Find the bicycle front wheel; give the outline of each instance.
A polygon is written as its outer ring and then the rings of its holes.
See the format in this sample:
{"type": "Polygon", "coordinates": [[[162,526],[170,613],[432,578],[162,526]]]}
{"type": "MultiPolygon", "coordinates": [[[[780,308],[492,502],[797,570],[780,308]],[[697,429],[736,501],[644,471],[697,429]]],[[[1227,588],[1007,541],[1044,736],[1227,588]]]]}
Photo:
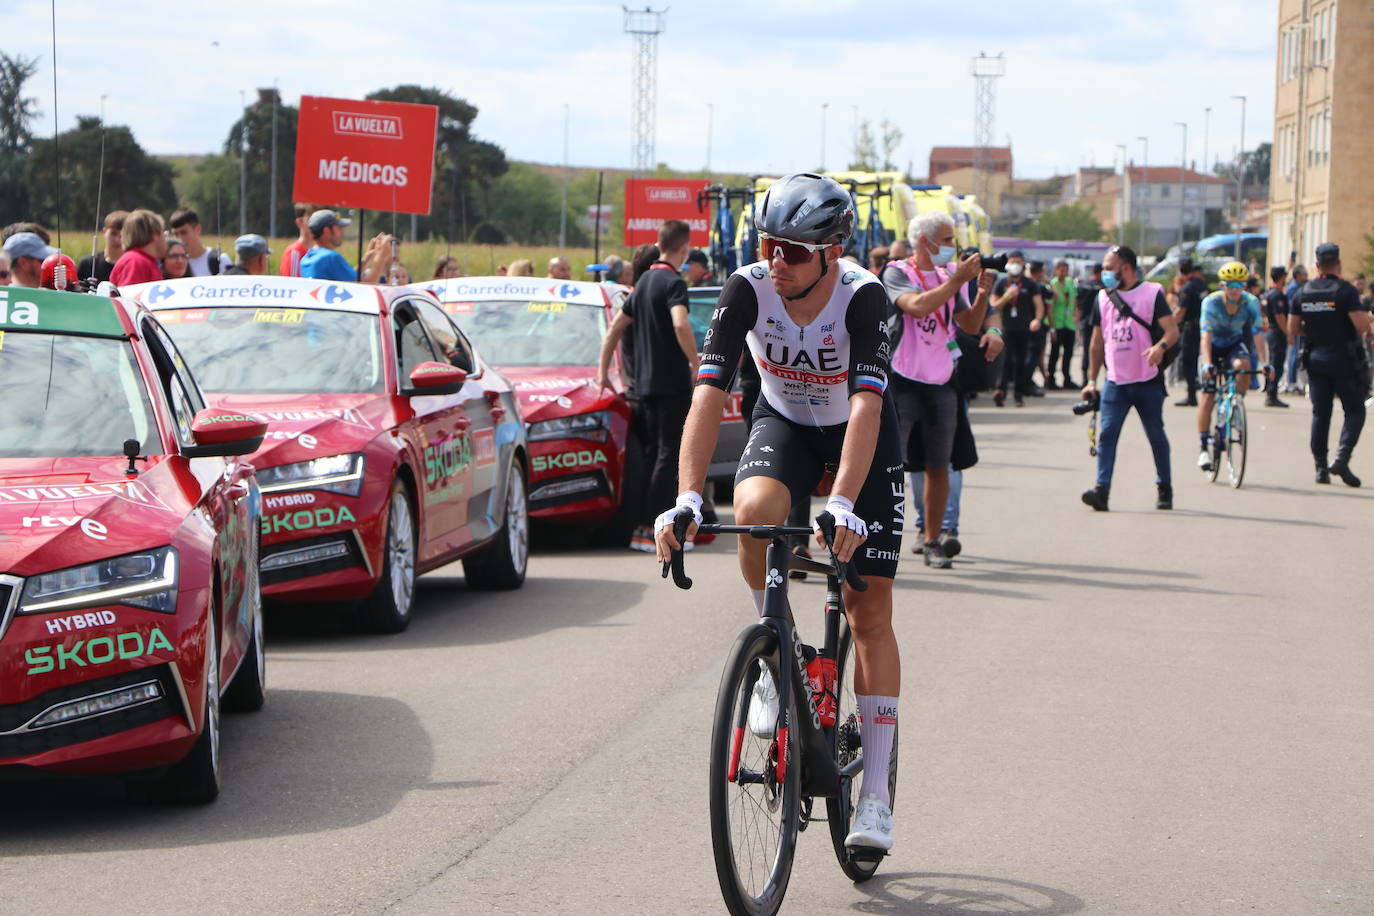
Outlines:
{"type": "Polygon", "coordinates": [[[1233,401],[1229,424],[1229,433],[1226,445],[1226,455],[1229,483],[1232,488],[1240,488],[1245,473],[1248,438],[1248,426],[1244,402],[1240,397],[1233,401]]]}
{"type": "Polygon", "coordinates": [[[1225,417],[1223,413],[1224,401],[1219,395],[1213,407],[1211,419],[1211,438],[1208,445],[1211,455],[1211,465],[1207,472],[1209,481],[1216,482],[1219,473],[1221,458],[1224,453],[1228,434],[1226,430],[1225,417]]]}
{"type": "Polygon", "coordinates": [[[711,743],[709,799],[713,849],[717,875],[724,900],[730,913],[751,916],[777,913],[789,882],[799,825],[800,767],[796,742],[778,730],[779,716],[769,712],[768,689],[756,699],[755,686],[763,678],[771,679],[773,703],[787,702],[788,721],[796,723],[796,697],[777,698],[780,660],[776,632],[762,625],[753,625],[739,636],[723,673],[717,699],[711,743]]]}
{"type": "MultiPolygon", "coordinates": [[[[859,720],[854,684],[856,655],[851,632],[846,619],[841,618],[837,651],[837,702],[836,725],[832,738],[832,747],[837,765],[842,769],[861,755],[859,720]]],[[[879,865],[879,861],[854,859],[845,845],[863,776],[859,773],[850,778],[842,775],[836,796],[827,800],[827,819],[833,847],[842,870],[852,881],[863,882],[872,877],[879,865]]],[[[888,787],[891,806],[895,809],[895,795],[898,758],[898,735],[894,734],[888,769],[888,787]]]]}

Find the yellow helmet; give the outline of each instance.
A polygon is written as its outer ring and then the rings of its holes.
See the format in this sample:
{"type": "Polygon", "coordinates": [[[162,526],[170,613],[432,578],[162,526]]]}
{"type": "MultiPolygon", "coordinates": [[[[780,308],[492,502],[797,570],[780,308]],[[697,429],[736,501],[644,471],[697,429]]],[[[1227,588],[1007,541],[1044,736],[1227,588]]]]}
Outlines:
{"type": "Polygon", "coordinates": [[[1222,282],[1244,282],[1249,279],[1250,273],[1245,265],[1237,261],[1227,262],[1219,271],[1217,275],[1222,282]]]}

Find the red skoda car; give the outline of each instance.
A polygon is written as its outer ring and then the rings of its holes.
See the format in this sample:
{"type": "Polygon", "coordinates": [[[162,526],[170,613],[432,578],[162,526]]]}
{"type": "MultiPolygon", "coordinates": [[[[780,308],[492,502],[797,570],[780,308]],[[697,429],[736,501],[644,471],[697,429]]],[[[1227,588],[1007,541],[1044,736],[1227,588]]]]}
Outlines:
{"type": "Polygon", "coordinates": [[[79,294],[0,286],[0,369],[7,391],[0,403],[0,776],[43,771],[68,774],[130,773],[132,783],[164,800],[210,802],[219,792],[220,709],[258,709],[264,702],[264,655],[257,567],[260,498],[252,467],[238,457],[259,448],[267,426],[239,412],[209,408],[176,348],[149,313],[132,302],[79,294]]]}
{"type": "Polygon", "coordinates": [[[215,405],[260,417],[270,425],[264,446],[252,456],[263,495],[261,570],[264,596],[279,602],[358,601],[363,624],[378,632],[398,632],[410,624],[416,575],[462,558],[469,586],[512,589],[523,584],[528,556],[526,484],[529,455],[511,384],[486,364],[433,298],[414,289],[267,276],[226,276],[174,280],[127,289],[154,311],[180,347],[215,405]]]}
{"type": "Polygon", "coordinates": [[[631,425],[631,409],[616,371],[612,371],[616,390],[598,391],[597,376],[600,349],[612,308],[625,288],[596,283],[542,278],[497,276],[439,280],[417,285],[436,296],[460,327],[482,346],[484,353],[514,384],[526,423],[531,455],[530,513],[534,518],[554,522],[607,522],[603,530],[614,543],[625,540],[636,523],[646,477],[641,446],[631,425]]]}

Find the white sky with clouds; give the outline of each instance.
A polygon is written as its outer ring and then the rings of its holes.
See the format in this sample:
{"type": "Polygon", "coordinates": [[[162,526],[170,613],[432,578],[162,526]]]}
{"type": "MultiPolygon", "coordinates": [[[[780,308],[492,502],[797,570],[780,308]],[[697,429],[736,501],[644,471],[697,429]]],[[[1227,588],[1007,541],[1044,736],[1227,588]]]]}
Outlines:
{"type": "MultiPolygon", "coordinates": [[[[1183,139],[1175,121],[1188,122],[1189,159],[1202,162],[1204,109],[1211,106],[1209,158],[1232,156],[1240,141],[1240,105],[1232,95],[1248,95],[1246,146],[1271,138],[1277,3],[1254,0],[1135,0],[893,4],[866,0],[674,0],[659,42],[657,159],[679,169],[706,165],[708,102],[714,105],[711,165],[714,170],[776,173],[818,166],[822,103],[827,103],[826,166],[846,165],[854,118],[889,118],[904,131],[897,162],[924,177],[930,146],[972,144],[974,89],[969,59],[981,51],[1006,53],[1008,75],[998,82],[996,137],[1012,142],[1017,177],[1042,177],[1091,163],[1110,165],[1123,142],[1136,163],[1143,161],[1139,136],[1149,136],[1151,164],[1177,164],[1183,139]]],[[[127,0],[110,7],[57,0],[59,119],[65,131],[79,114],[98,114],[103,93],[108,123],[129,125],[140,143],[155,154],[217,151],[239,111],[240,92],[277,83],[288,105],[304,94],[353,97],[407,82],[435,86],[466,99],[480,109],[473,132],[517,159],[560,162],[564,103],[571,105],[569,157],[574,165],[629,165],[632,48],[619,3],[581,2],[398,0],[385,4],[338,0],[242,0],[213,14],[197,4],[127,0]]],[[[39,72],[26,87],[42,109],[36,133],[51,134],[53,82],[49,0],[0,0],[8,25],[0,50],[39,58],[39,72]]]]}

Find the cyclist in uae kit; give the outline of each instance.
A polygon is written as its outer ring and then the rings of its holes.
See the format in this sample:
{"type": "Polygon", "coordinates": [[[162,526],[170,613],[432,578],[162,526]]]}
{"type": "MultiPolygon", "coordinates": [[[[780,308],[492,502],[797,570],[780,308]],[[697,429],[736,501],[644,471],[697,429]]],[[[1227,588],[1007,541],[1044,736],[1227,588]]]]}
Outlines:
{"type": "Polygon", "coordinates": [[[1217,395],[1217,366],[1247,373],[1236,378],[1237,392],[1242,396],[1248,390],[1251,372],[1262,363],[1266,373],[1272,371],[1267,364],[1262,316],[1258,298],[1244,290],[1250,272],[1242,263],[1233,261],[1223,265],[1218,274],[1225,288],[1206,296],[1201,306],[1200,369],[1202,387],[1197,419],[1201,450],[1198,460],[1198,467],[1206,472],[1212,468],[1212,457],[1209,445],[1212,409],[1217,395]]]}
{"type": "MultiPolygon", "coordinates": [[[[725,283],[705,339],[695,391],[682,442],[678,504],[659,516],[655,526],[659,560],[678,547],[671,525],[678,512],[688,508],[700,524],[701,491],[716,442],[728,390],[746,343],[762,380],[749,440],[741,457],[734,490],[736,525],[777,525],[831,473],[835,474],[825,508],[836,519],[835,553],[869,580],[867,592],[845,591],[844,599],[856,649],[855,687],[865,765],[849,845],[891,849],[892,837],[887,765],[896,724],[901,664],[891,624],[893,579],[899,556],[905,502],[896,412],[886,394],[890,344],[885,319],[889,309],[883,284],[866,269],[840,257],[855,220],[850,193],[830,178],[806,173],[785,176],[769,188],[754,214],[763,260],[739,268],[725,283]]],[[[741,537],[739,549],[741,572],[761,613],[765,586],[766,541],[741,537]]],[[[776,686],[761,677],[750,706],[777,709],[776,686]]]]}

